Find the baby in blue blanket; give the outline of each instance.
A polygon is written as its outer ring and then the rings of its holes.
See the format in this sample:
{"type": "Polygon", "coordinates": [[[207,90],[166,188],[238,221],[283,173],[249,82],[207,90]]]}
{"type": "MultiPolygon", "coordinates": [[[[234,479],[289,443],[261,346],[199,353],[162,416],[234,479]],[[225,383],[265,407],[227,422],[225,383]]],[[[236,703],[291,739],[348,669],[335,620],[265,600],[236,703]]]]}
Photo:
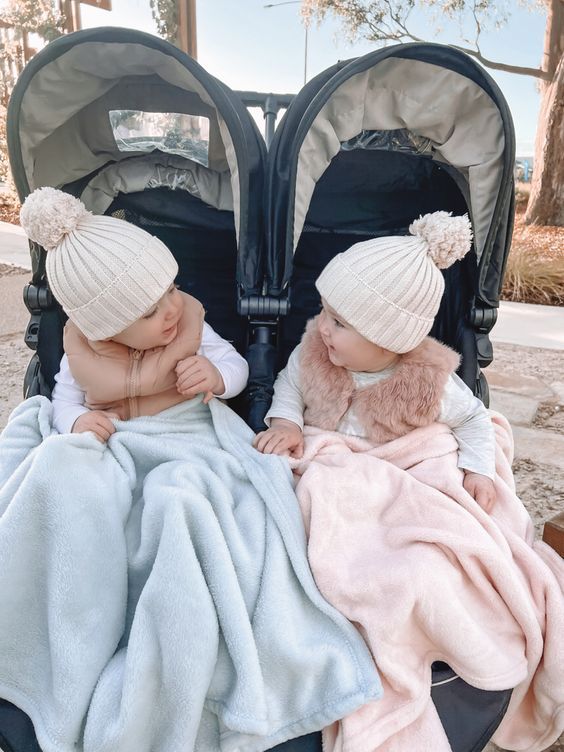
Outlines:
{"type": "Polygon", "coordinates": [[[354,628],[319,595],[307,563],[303,525],[285,460],[259,454],[252,448],[253,431],[219,399],[242,390],[247,374],[245,361],[224,341],[206,331],[201,303],[173,287],[177,264],[162,243],[140,229],[109,217],[93,217],[76,198],[45,188],[28,198],[21,219],[30,236],[47,247],[47,273],[51,287],[70,317],[64,335],[65,354],[52,404],[45,397],[30,398],[16,409],[0,439],[0,695],[31,717],[42,752],[185,752],[258,752],[326,726],[382,694],[372,656],[354,628]]]}

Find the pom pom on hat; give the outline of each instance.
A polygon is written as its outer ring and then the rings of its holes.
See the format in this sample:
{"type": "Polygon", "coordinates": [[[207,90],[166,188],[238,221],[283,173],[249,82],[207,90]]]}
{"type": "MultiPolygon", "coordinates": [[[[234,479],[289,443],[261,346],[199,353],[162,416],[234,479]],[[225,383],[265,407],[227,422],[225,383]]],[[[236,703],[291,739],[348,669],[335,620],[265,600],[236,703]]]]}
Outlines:
{"type": "Polygon", "coordinates": [[[89,340],[107,339],[124,330],[140,317],[165,294],[178,272],[178,265],[170,250],[158,239],[136,225],[111,216],[95,215],[88,211],[79,199],[48,186],[36,190],[26,198],[20,213],[21,224],[29,238],[47,250],[45,268],[50,289],[70,319],[89,340]]]}
{"type": "Polygon", "coordinates": [[[450,212],[438,211],[433,213],[427,214],[412,222],[408,229],[411,234],[419,237],[427,243],[429,255],[439,269],[445,269],[466,255],[471,248],[472,236],[471,224],[467,215],[453,217],[450,212]]]}
{"type": "Polygon", "coordinates": [[[45,187],[36,190],[27,197],[20,210],[20,223],[29,238],[43,247],[46,251],[51,251],[60,245],[65,236],[73,232],[84,218],[92,216],[81,201],[71,195],[50,187],[45,187]]]}

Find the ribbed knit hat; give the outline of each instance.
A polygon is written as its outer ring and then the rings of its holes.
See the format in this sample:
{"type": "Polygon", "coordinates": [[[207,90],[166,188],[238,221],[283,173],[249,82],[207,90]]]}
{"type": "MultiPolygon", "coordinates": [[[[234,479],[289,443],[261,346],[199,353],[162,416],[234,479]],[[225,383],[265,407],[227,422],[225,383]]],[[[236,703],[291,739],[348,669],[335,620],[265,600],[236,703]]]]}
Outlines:
{"type": "Polygon", "coordinates": [[[316,282],[317,289],[330,306],[365,338],[385,349],[397,353],[405,353],[415,348],[430,331],[444,291],[444,280],[440,270],[448,267],[467,253],[471,247],[472,231],[468,215],[452,217],[450,213],[440,211],[420,217],[409,226],[410,236],[381,237],[355,244],[345,252],[334,257],[324,269],[316,282]]]}
{"type": "Polygon", "coordinates": [[[178,273],[178,265],[168,248],[158,239],[135,225],[113,217],[92,215],[79,199],[56,189],[45,187],[36,190],[27,197],[20,211],[20,222],[28,237],[39,244],[47,251],[46,272],[50,288],[68,316],[89,340],[100,340],[110,338],[124,330],[147,312],[165,293],[178,273]]]}

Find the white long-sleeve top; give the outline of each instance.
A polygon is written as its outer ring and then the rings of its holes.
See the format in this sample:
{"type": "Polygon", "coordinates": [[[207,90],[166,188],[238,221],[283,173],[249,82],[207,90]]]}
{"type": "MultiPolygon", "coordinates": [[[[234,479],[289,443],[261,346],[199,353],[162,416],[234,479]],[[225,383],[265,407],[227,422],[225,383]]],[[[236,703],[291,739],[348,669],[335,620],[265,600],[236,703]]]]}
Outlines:
{"type": "MultiPolygon", "coordinates": [[[[458,466],[465,470],[482,474],[493,479],[495,470],[495,441],[493,427],[483,403],[473,395],[471,391],[458,376],[452,374],[446,383],[441,402],[440,414],[438,420],[451,428],[459,446],[458,466]]],[[[283,418],[291,421],[303,429],[304,423],[303,415],[305,406],[301,390],[299,353],[301,345],[297,346],[291,354],[286,367],[279,373],[274,386],[274,394],[272,404],[264,419],[268,427],[272,418],[283,418]]],[[[350,372],[357,389],[367,387],[391,376],[394,370],[394,366],[378,372],[350,372]]],[[[363,427],[351,406],[342,418],[337,429],[340,433],[366,438],[363,427]]]]}
{"type": "MultiPolygon", "coordinates": [[[[248,365],[246,361],[231,344],[217,334],[210,325],[204,322],[203,327],[201,344],[197,354],[208,358],[219,371],[222,377],[225,387],[225,392],[214,396],[224,399],[229,399],[239,394],[245,388],[248,378],[248,365]]],[[[55,378],[55,386],[52,393],[53,415],[53,424],[58,433],[70,433],[76,419],[89,410],[85,405],[85,393],[72,376],[66,354],[62,358],[59,371],[55,378]]]]}

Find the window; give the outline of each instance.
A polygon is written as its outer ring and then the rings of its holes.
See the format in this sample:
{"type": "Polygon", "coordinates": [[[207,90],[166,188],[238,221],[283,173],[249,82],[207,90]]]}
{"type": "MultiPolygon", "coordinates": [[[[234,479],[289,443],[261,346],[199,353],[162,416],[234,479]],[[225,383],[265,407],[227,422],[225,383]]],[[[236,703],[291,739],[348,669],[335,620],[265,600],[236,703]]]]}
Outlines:
{"type": "Polygon", "coordinates": [[[132,151],[151,152],[155,150],[186,157],[207,167],[209,147],[209,119],[202,116],[178,113],[158,113],[135,110],[110,110],[109,117],[115,141],[119,151],[132,151]]]}

